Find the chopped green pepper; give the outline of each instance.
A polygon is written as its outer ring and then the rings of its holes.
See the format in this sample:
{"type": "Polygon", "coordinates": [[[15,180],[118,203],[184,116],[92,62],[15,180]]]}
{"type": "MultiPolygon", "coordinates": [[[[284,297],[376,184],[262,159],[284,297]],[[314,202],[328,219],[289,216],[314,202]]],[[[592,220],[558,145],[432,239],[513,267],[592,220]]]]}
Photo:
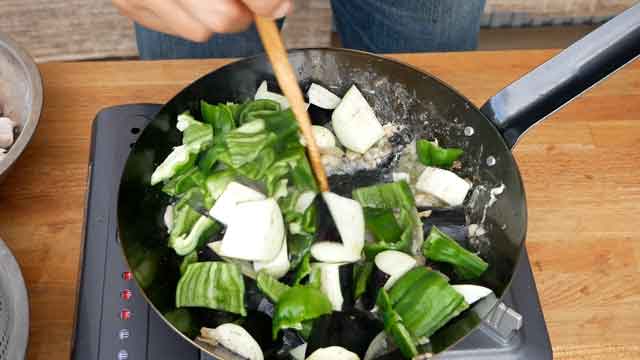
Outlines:
{"type": "Polygon", "coordinates": [[[211,105],[205,101],[201,101],[200,106],[201,114],[204,121],[212,125],[215,135],[224,134],[235,128],[235,125],[233,111],[233,107],[228,104],[211,105]]]}
{"type": "Polygon", "coordinates": [[[287,285],[282,283],[274,278],[263,271],[260,271],[257,276],[257,286],[272,302],[277,303],[284,292],[285,292],[291,288],[287,285]]]}
{"type": "Polygon", "coordinates": [[[365,293],[368,281],[372,272],[374,268],[374,263],[371,261],[367,261],[357,267],[354,275],[355,279],[354,295],[354,299],[358,299],[361,295],[365,293]]]}
{"type": "Polygon", "coordinates": [[[272,329],[274,339],[276,340],[279,330],[296,326],[304,321],[313,319],[332,312],[332,306],[328,298],[319,289],[307,286],[294,286],[282,294],[274,309],[272,329]]]}
{"type": "Polygon", "coordinates": [[[393,209],[388,209],[364,207],[363,209],[366,227],[371,233],[377,241],[386,242],[395,242],[399,240],[403,232],[396,220],[393,209]]]}
{"type": "Polygon", "coordinates": [[[217,200],[221,195],[224,191],[229,183],[233,181],[235,177],[234,171],[230,169],[226,169],[224,170],[216,171],[208,176],[206,180],[206,186],[207,190],[213,199],[217,200]]]}
{"type": "Polygon", "coordinates": [[[414,338],[429,337],[436,331],[450,320],[468,307],[463,296],[448,284],[448,280],[442,274],[424,267],[418,267],[411,270],[398,280],[390,290],[389,297],[393,310],[399,314],[405,326],[414,338]]]}
{"type": "Polygon", "coordinates": [[[299,285],[301,281],[311,273],[312,269],[310,263],[310,256],[311,258],[310,252],[307,252],[302,259],[296,270],[296,271],[293,284],[295,285],[299,285]]]}
{"type": "Polygon", "coordinates": [[[458,276],[463,279],[473,279],[481,276],[488,267],[488,263],[478,256],[465,249],[449,236],[440,230],[434,225],[423,245],[423,253],[427,259],[448,263],[454,265],[454,270],[458,276]]]}
{"type": "Polygon", "coordinates": [[[179,281],[176,290],[176,307],[203,307],[230,312],[246,316],[246,310],[244,306],[244,295],[245,289],[244,282],[241,271],[236,265],[223,262],[198,262],[188,266],[186,271],[179,281]]]}
{"type": "Polygon", "coordinates": [[[381,289],[378,295],[376,302],[382,313],[385,332],[391,336],[395,344],[406,358],[411,359],[418,354],[415,342],[413,340],[412,336],[404,325],[402,317],[393,309],[388,293],[385,289],[381,289]]]}
{"type": "Polygon", "coordinates": [[[163,186],[162,191],[172,196],[177,196],[182,194],[192,188],[196,187],[203,186],[205,182],[205,176],[198,168],[194,167],[184,173],[174,177],[163,186]]]}
{"type": "Polygon", "coordinates": [[[432,166],[444,168],[450,168],[457,159],[463,154],[463,150],[458,148],[443,148],[430,141],[424,140],[418,140],[416,143],[416,151],[420,162],[427,166],[432,166]]]}

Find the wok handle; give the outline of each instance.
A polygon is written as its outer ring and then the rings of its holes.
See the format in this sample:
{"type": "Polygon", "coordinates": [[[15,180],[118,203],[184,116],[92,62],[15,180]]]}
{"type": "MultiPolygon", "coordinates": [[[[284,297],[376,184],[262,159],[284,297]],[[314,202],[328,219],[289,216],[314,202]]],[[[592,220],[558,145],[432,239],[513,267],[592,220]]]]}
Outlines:
{"type": "Polygon", "coordinates": [[[640,3],[620,14],[573,44],[557,55],[506,87],[491,98],[482,106],[481,111],[498,127],[509,147],[513,147],[521,136],[530,128],[569,102],[576,97],[639,56],[640,52],[640,3]]]}

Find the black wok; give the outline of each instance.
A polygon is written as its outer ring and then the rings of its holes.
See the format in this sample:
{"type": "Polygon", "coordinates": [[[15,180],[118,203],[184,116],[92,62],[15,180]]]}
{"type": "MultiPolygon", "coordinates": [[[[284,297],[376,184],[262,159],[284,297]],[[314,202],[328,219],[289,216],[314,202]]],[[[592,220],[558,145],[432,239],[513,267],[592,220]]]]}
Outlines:
{"type": "MultiPolygon", "coordinates": [[[[477,201],[467,200],[465,211],[472,222],[479,222],[486,212],[485,228],[489,232],[478,241],[471,243],[464,236],[461,243],[481,254],[491,265],[478,283],[493,289],[499,298],[509,286],[526,237],[527,213],[525,194],[520,174],[511,152],[519,137],[532,126],[602,79],[638,56],[640,52],[640,4],[612,20],[489,99],[481,109],[446,84],[428,74],[398,62],[363,52],[334,49],[308,49],[291,51],[289,57],[304,90],[313,80],[342,95],[353,83],[359,87],[383,123],[393,121],[407,125],[410,131],[398,140],[406,142],[412,138],[436,138],[444,145],[464,148],[462,174],[472,179],[477,189],[477,201]],[[490,188],[505,184],[505,189],[493,206],[485,210],[490,188]]],[[[175,129],[177,115],[187,109],[194,109],[200,98],[212,103],[232,101],[238,102],[252,98],[260,81],[267,79],[272,87],[277,87],[271,67],[264,54],[227,65],[201,78],[183,90],[163,107],[139,138],[128,158],[119,189],[118,210],[119,235],[125,256],[150,304],[162,316],[175,309],[174,291],[179,277],[180,260],[168,246],[161,214],[170,199],[156,187],[149,187],[150,176],[154,169],[181,140],[181,134],[175,129]]],[[[466,335],[479,323],[487,309],[474,306],[432,336],[433,352],[443,351],[466,335]]],[[[286,337],[273,344],[269,339],[270,320],[258,313],[249,325],[253,334],[269,356],[292,339],[286,337]]],[[[219,323],[235,320],[219,312],[189,308],[188,315],[197,326],[216,327],[219,323]]],[[[362,185],[371,179],[370,173],[350,178],[332,178],[333,186],[343,191],[362,185]]],[[[175,330],[195,345],[220,357],[229,357],[215,348],[205,347],[193,341],[194,333],[175,330]]],[[[258,292],[247,294],[249,305],[262,301],[258,292]]],[[[378,182],[388,169],[384,168],[373,174],[378,182]]],[[[200,259],[214,256],[206,250],[199,253],[200,259]]]]}

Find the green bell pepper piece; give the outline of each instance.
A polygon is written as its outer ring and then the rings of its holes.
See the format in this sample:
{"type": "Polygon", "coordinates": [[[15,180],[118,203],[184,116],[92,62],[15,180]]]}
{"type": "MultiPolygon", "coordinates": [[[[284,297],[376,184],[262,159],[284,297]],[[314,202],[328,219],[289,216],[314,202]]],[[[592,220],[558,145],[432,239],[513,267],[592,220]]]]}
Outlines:
{"type": "Polygon", "coordinates": [[[361,295],[365,293],[368,281],[372,272],[374,268],[374,263],[371,261],[367,261],[357,267],[354,274],[355,278],[354,299],[358,299],[361,295]]]}
{"type": "Polygon", "coordinates": [[[290,289],[289,286],[277,280],[263,271],[260,271],[257,276],[257,286],[272,302],[277,303],[281,297],[286,291],[290,289]]]}
{"type": "Polygon", "coordinates": [[[368,231],[372,234],[377,241],[384,242],[395,242],[399,240],[403,232],[403,231],[398,224],[392,209],[374,208],[364,207],[363,209],[366,227],[368,231]]]}
{"type": "Polygon", "coordinates": [[[426,166],[433,166],[443,168],[450,168],[457,159],[463,154],[463,150],[458,148],[444,148],[440,147],[433,142],[425,140],[418,140],[416,143],[416,151],[420,162],[426,166]]]}
{"type": "Polygon", "coordinates": [[[294,286],[282,294],[274,309],[272,329],[273,335],[273,339],[277,338],[278,332],[282,329],[296,326],[304,321],[314,319],[318,317],[332,312],[332,306],[328,298],[317,288],[306,286],[294,286]]]}
{"type": "Polygon", "coordinates": [[[436,331],[450,320],[468,307],[463,296],[448,284],[448,280],[440,273],[423,267],[419,267],[411,270],[406,274],[391,288],[389,298],[393,308],[400,316],[405,326],[414,338],[429,337],[436,331]]]}
{"type": "Polygon", "coordinates": [[[193,167],[184,173],[179,175],[172,178],[163,186],[162,191],[169,195],[174,196],[178,196],[184,193],[190,189],[195,187],[199,187],[204,185],[206,179],[204,174],[195,167],[193,167]]]}
{"type": "Polygon", "coordinates": [[[379,293],[378,292],[377,304],[382,313],[385,332],[391,336],[394,342],[401,352],[406,358],[411,359],[417,355],[418,353],[416,345],[409,331],[404,325],[402,317],[397,312],[393,310],[389,296],[385,289],[381,289],[379,293]]]}
{"type": "Polygon", "coordinates": [[[203,120],[212,125],[216,135],[221,134],[225,134],[236,127],[234,120],[234,108],[235,104],[224,104],[212,105],[203,100],[200,103],[200,109],[203,120]]]}
{"type": "Polygon", "coordinates": [[[191,229],[188,234],[184,234],[170,239],[169,246],[173,248],[178,256],[184,256],[195,250],[199,246],[205,243],[210,237],[221,229],[221,226],[215,221],[206,216],[201,215],[191,229]]]}
{"type": "Polygon", "coordinates": [[[488,267],[488,263],[478,256],[465,249],[449,236],[440,230],[434,225],[423,245],[423,253],[426,258],[435,261],[445,262],[453,265],[455,273],[463,279],[472,279],[477,278],[483,274],[488,267]]]}

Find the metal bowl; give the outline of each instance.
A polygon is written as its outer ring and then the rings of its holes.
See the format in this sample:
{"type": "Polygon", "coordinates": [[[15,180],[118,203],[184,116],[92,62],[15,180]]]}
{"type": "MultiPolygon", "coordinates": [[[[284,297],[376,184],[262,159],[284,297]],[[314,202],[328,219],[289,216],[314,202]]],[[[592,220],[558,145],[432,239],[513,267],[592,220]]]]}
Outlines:
{"type": "Polygon", "coordinates": [[[25,358],[28,339],[29,325],[29,307],[27,291],[25,285],[20,269],[14,257],[4,242],[0,238],[0,360],[21,360],[25,358]]]}
{"type": "Polygon", "coordinates": [[[18,135],[14,143],[7,153],[3,160],[0,160],[0,183],[4,179],[9,170],[24,150],[34,134],[41,112],[43,101],[43,93],[41,76],[32,58],[12,40],[5,34],[0,33],[0,113],[17,123],[17,129],[18,135]]]}

